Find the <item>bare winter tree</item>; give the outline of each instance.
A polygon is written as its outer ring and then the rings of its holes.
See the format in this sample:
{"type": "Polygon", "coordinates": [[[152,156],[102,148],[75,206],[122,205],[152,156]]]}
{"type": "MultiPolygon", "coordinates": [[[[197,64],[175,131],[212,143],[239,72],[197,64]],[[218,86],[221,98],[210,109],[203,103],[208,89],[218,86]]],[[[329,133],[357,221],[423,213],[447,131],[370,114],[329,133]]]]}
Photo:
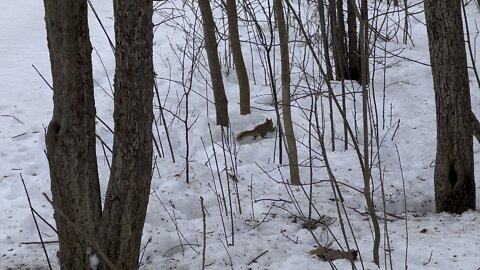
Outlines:
{"type": "Polygon", "coordinates": [[[324,49],[324,53],[323,53],[326,66],[326,80],[333,80],[332,65],[330,61],[329,45],[329,41],[327,29],[326,24],[327,26],[327,20],[325,14],[325,7],[324,0],[318,0],[318,10],[320,22],[320,29],[321,33],[322,45],[324,49]]]}
{"type": "Polygon", "coordinates": [[[355,13],[356,5],[355,7],[354,1],[347,0],[347,13],[348,13],[347,17],[348,37],[348,54],[347,52],[348,59],[347,78],[353,80],[360,81],[360,75],[361,70],[360,63],[360,57],[358,37],[357,26],[358,23],[357,16],[355,13]]]}
{"type": "Polygon", "coordinates": [[[48,126],[46,137],[47,154],[50,167],[52,197],[54,206],[54,216],[59,237],[59,257],[61,269],[89,269],[87,250],[91,250],[91,245],[86,238],[94,239],[95,231],[95,226],[101,215],[101,206],[95,146],[95,110],[93,88],[91,53],[92,49],[89,37],[87,14],[87,2],[70,0],[62,1],[44,0],[45,17],[53,83],[54,105],[52,118],[48,126]],[[77,227],[82,229],[83,235],[78,232],[77,227]],[[73,223],[69,226],[65,218],[73,223]]]}
{"type": "Polygon", "coordinates": [[[250,92],[249,81],[247,71],[243,57],[239,36],[238,27],[238,20],[237,13],[236,0],[226,0],[226,8],[228,20],[229,32],[230,37],[229,38],[238,81],[239,82],[240,96],[240,113],[243,115],[250,114],[251,111],[250,106],[250,92]]]}
{"type": "Polygon", "coordinates": [[[287,152],[290,165],[290,180],[293,185],[300,185],[300,184],[297,149],[291,113],[290,86],[291,79],[290,78],[290,66],[288,44],[288,29],[285,21],[285,17],[281,0],[274,0],[273,5],[274,6],[275,18],[277,23],[280,42],[281,62],[281,71],[282,93],[282,106],[284,118],[285,133],[287,145],[287,152]]]}
{"type": "Polygon", "coordinates": [[[362,88],[362,110],[363,114],[362,118],[363,126],[363,167],[364,187],[363,192],[373,227],[373,232],[374,240],[372,253],[375,264],[380,265],[379,256],[380,240],[381,236],[378,218],[375,212],[375,207],[372,198],[373,191],[370,184],[371,174],[369,153],[370,149],[369,144],[369,134],[371,134],[369,130],[369,122],[368,101],[370,93],[369,88],[369,45],[368,0],[361,0],[360,15],[360,55],[361,77],[360,77],[362,88]]]}
{"type": "Polygon", "coordinates": [[[455,213],[461,213],[469,209],[475,209],[475,181],[474,176],[471,107],[465,45],[461,14],[461,0],[455,0],[447,1],[425,0],[425,8],[430,56],[435,94],[437,129],[437,144],[436,163],[434,176],[436,211],[441,212],[445,211],[455,213]]]}
{"type": "Polygon", "coordinates": [[[152,172],[151,168],[152,160],[153,80],[153,26],[152,21],[153,5],[152,0],[144,0],[132,1],[114,0],[115,34],[116,48],[115,52],[116,64],[115,74],[114,113],[115,128],[111,174],[106,194],[104,210],[101,220],[100,231],[103,238],[102,245],[109,259],[113,261],[118,269],[138,269],[138,263],[141,239],[148,202],[152,172]]]}
{"type": "Polygon", "coordinates": [[[52,71],[54,94],[54,113],[47,132],[46,140],[50,169],[55,221],[58,227],[60,264],[62,269],[90,269],[89,256],[95,254],[102,259],[99,268],[104,269],[137,269],[141,238],[150,189],[152,154],[152,121],[153,73],[152,48],[153,44],[152,11],[153,4],[151,0],[128,1],[114,0],[116,45],[115,102],[114,114],[115,128],[112,167],[103,214],[101,210],[100,194],[95,149],[95,113],[91,57],[91,46],[89,38],[86,1],[55,1],[45,0],[45,16],[52,71]]]}
{"type": "Polygon", "coordinates": [[[345,25],[344,6],[344,0],[328,0],[329,6],[330,23],[333,49],[333,53],[337,80],[355,80],[360,83],[360,70],[361,72],[360,61],[359,42],[357,28],[358,21],[355,12],[356,6],[354,1],[347,0],[347,26],[345,25]]]}
{"type": "Polygon", "coordinates": [[[225,91],[219,58],[218,57],[218,45],[216,40],[215,29],[216,29],[209,0],[200,0],[198,1],[202,18],[205,41],[205,47],[207,54],[207,56],[215,102],[217,124],[225,127],[229,127],[228,106],[228,102],[225,91]]]}
{"type": "Polygon", "coordinates": [[[336,80],[342,80],[347,79],[346,74],[347,67],[346,56],[346,46],[345,42],[346,40],[345,25],[343,11],[343,0],[329,0],[329,7],[330,23],[332,39],[334,61],[335,65],[336,80]]]}

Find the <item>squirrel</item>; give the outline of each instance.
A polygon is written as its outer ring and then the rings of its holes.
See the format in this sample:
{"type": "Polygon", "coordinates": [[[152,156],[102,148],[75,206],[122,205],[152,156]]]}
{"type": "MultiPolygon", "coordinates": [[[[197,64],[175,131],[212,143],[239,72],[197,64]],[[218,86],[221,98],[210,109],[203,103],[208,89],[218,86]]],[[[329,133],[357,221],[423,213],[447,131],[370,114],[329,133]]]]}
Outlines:
{"type": "Polygon", "coordinates": [[[267,133],[276,131],[273,125],[272,119],[266,119],[266,120],[263,124],[257,125],[254,129],[241,132],[237,135],[237,141],[241,141],[247,137],[252,136],[254,140],[259,136],[263,137],[261,138],[266,138],[267,133]]]}

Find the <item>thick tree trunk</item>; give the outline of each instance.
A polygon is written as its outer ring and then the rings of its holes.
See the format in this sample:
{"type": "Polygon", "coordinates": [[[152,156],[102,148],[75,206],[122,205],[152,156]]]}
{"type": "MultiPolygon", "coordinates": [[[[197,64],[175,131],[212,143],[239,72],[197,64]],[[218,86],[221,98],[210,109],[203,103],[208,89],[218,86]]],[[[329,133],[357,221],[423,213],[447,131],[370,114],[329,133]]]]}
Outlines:
{"type": "Polygon", "coordinates": [[[360,69],[361,71],[360,62],[360,57],[358,40],[357,25],[357,20],[355,12],[355,8],[354,4],[351,0],[347,0],[347,12],[348,40],[348,75],[347,75],[350,80],[355,80],[361,84],[361,80],[360,69]]]}
{"type": "Polygon", "coordinates": [[[429,48],[435,94],[437,129],[437,146],[436,163],[434,175],[436,211],[441,212],[445,211],[455,213],[461,213],[469,209],[475,209],[475,185],[473,159],[473,150],[471,108],[465,46],[461,14],[461,1],[455,0],[447,1],[425,0],[425,12],[429,42],[429,48]]]}
{"type": "Polygon", "coordinates": [[[101,214],[101,206],[95,148],[95,109],[93,91],[91,52],[92,48],[89,38],[86,1],[61,1],[45,0],[45,17],[53,83],[54,99],[53,117],[49,124],[46,139],[47,154],[50,167],[51,186],[54,208],[54,215],[57,227],[59,240],[59,254],[61,269],[90,269],[87,251],[94,252],[85,237],[94,238],[95,225],[101,214]],[[69,226],[60,213],[65,214],[76,226],[69,226]]]}
{"type": "Polygon", "coordinates": [[[243,115],[250,114],[251,110],[250,105],[250,92],[249,81],[246,67],[244,62],[238,30],[238,21],[236,4],[236,0],[227,0],[226,7],[228,20],[230,39],[230,43],[234,60],[237,77],[239,83],[240,95],[240,114],[243,115]]]}
{"type": "Polygon", "coordinates": [[[281,0],[274,0],[273,4],[274,8],[275,16],[277,23],[280,42],[281,62],[281,71],[282,93],[282,106],[284,118],[285,133],[287,145],[287,152],[289,160],[290,178],[291,184],[296,185],[300,185],[299,171],[297,151],[296,142],[293,127],[291,112],[290,87],[291,78],[290,77],[290,66],[288,44],[288,32],[285,20],[285,17],[281,0]]]}
{"type": "Polygon", "coordinates": [[[216,118],[217,124],[225,127],[229,127],[228,108],[228,101],[225,92],[218,53],[215,31],[215,25],[209,0],[200,0],[198,1],[202,18],[205,41],[205,45],[212,83],[216,110],[216,118]]]}
{"type": "Polygon", "coordinates": [[[116,59],[114,105],[114,115],[115,129],[111,173],[106,195],[104,210],[99,229],[102,240],[102,246],[108,257],[118,269],[137,269],[143,228],[145,219],[150,189],[152,165],[152,125],[153,113],[152,109],[153,87],[153,59],[152,51],[153,41],[152,20],[153,4],[151,0],[140,0],[134,1],[114,0],[115,33],[116,47],[115,55],[116,59]]]}

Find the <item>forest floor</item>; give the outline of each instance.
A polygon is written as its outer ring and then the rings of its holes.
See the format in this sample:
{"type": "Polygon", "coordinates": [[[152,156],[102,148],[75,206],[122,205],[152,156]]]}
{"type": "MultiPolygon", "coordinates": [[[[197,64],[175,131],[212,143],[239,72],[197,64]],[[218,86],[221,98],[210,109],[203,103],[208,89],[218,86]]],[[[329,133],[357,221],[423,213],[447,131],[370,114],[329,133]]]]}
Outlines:
{"type": "MultiPolygon", "coordinates": [[[[353,268],[348,260],[337,260],[331,265],[309,254],[319,243],[334,249],[356,249],[360,256],[354,263],[358,269],[377,269],[372,256],[373,234],[363,195],[363,179],[356,153],[353,149],[343,150],[343,124],[338,110],[334,110],[335,139],[337,150],[333,152],[330,138],[326,142],[327,157],[320,154],[320,143],[314,139],[309,153],[309,111],[312,99],[305,87],[304,73],[299,65],[292,67],[294,99],[293,118],[295,125],[302,184],[312,183],[313,207],[309,209],[310,186],[294,187],[287,185],[289,173],[285,151],[280,165],[277,137],[273,134],[266,138],[227,145],[223,153],[221,131],[215,124],[214,106],[205,100],[214,98],[205,85],[208,72],[200,64],[193,76],[188,108],[185,107],[184,88],[180,82],[189,78],[190,62],[182,65],[182,52],[198,53],[199,41],[191,35],[201,30],[201,24],[193,26],[195,16],[181,0],[157,3],[162,11],[154,13],[155,33],[154,56],[159,92],[175,158],[173,163],[164,126],[159,124],[154,136],[162,144],[163,158],[156,151],[154,176],[142,243],[141,269],[202,269],[203,222],[206,222],[205,269],[348,269],[353,268]],[[340,187],[343,201],[334,195],[324,164],[327,158],[340,187]],[[189,184],[186,183],[186,130],[181,120],[189,115],[189,184]],[[316,230],[306,230],[306,220],[311,209],[311,219],[318,221],[316,230]],[[200,196],[204,201],[206,217],[202,215],[200,196]]],[[[410,8],[409,28],[411,36],[406,45],[402,43],[402,30],[388,42],[377,39],[371,68],[374,82],[370,89],[377,106],[372,116],[378,120],[378,143],[373,143],[373,197],[381,228],[380,269],[480,269],[480,215],[478,211],[469,211],[461,215],[435,214],[433,179],[436,146],[435,105],[422,3],[410,8]]],[[[6,0],[0,12],[0,161],[0,269],[44,269],[48,267],[22,183],[23,176],[34,209],[53,225],[53,209],[41,193],[51,196],[48,164],[45,153],[45,129],[52,115],[52,92],[35,70],[33,66],[51,83],[51,77],[42,0],[20,1],[6,0]]],[[[251,81],[252,115],[240,116],[237,78],[233,69],[226,69],[226,59],[222,57],[231,124],[229,138],[262,122],[267,118],[276,118],[262,60],[259,56],[265,50],[245,42],[243,47],[251,81]]],[[[104,33],[94,15],[89,14],[97,115],[113,128],[111,89],[115,67],[114,56],[104,33]]],[[[92,1],[109,35],[113,39],[113,14],[111,1],[92,1]]],[[[106,188],[109,172],[107,157],[99,141],[97,151],[102,191],[106,188]]],[[[357,93],[354,100],[350,97],[347,102],[349,122],[361,119],[361,95],[357,93]]],[[[473,71],[469,69],[473,111],[480,115],[480,92],[473,71]]],[[[326,138],[331,137],[327,97],[319,101],[326,138]]],[[[470,28],[474,30],[480,16],[472,1],[467,7],[470,28]]],[[[54,269],[58,269],[57,244],[53,242],[45,246],[54,269]]],[[[44,222],[38,221],[44,241],[55,241],[58,237],[44,222]]],[[[101,123],[97,123],[97,133],[110,147],[113,142],[112,134],[101,123]]],[[[298,43],[290,47],[298,63],[306,47],[298,43]]],[[[474,141],[475,171],[480,171],[480,146],[474,141]]],[[[388,20],[392,26],[379,32],[393,36],[395,15],[388,20]]],[[[471,36],[475,52],[480,50],[477,29],[471,36]]],[[[361,91],[357,83],[347,83],[349,91],[361,91]]],[[[363,126],[357,123],[358,139],[362,142],[363,126]]],[[[241,28],[242,40],[254,35],[241,28]]],[[[477,205],[480,205],[480,184],[477,180],[477,205]]],[[[222,41],[218,52],[224,55],[226,43],[222,41]]],[[[333,83],[334,91],[341,92],[341,84],[333,83]]],[[[280,68],[278,59],[274,65],[278,72],[280,68]]],[[[218,20],[219,30],[226,31],[218,20]]],[[[304,18],[313,15],[303,11],[304,18]]],[[[311,72],[311,62],[305,69],[311,72]]]]}

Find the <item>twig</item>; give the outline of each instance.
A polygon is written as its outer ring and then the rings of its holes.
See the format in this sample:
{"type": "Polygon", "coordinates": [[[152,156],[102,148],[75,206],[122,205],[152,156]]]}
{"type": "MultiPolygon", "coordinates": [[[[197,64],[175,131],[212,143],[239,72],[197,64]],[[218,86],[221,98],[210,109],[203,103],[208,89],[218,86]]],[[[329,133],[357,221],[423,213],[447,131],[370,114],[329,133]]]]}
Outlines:
{"type": "Polygon", "coordinates": [[[405,182],[401,160],[397,144],[395,144],[395,146],[399,163],[402,181],[403,188],[405,215],[404,220],[405,218],[405,227],[406,237],[406,241],[405,246],[406,244],[405,251],[405,269],[408,269],[408,251],[409,243],[408,224],[408,220],[407,203],[406,190],[405,186],[405,182]]]}
{"type": "Polygon", "coordinates": [[[20,172],[20,177],[24,188],[30,208],[32,216],[33,219],[35,224],[38,235],[40,239],[41,244],[45,254],[49,268],[51,270],[52,268],[47,251],[39,228],[38,223],[36,219],[34,214],[33,209],[29,195],[25,182],[21,173],[20,172]]]}
{"type": "Polygon", "coordinates": [[[110,172],[111,168],[111,165],[106,152],[106,148],[108,148],[109,149],[111,154],[113,154],[113,151],[108,147],[109,146],[105,144],[100,137],[99,137],[96,133],[97,139],[98,137],[101,142],[101,144],[105,159],[107,163],[109,170],[110,172]]]}
{"type": "MultiPolygon", "coordinates": [[[[105,66],[103,61],[97,49],[95,48],[94,47],[95,52],[97,55],[100,61],[104,71],[106,77],[109,84],[110,89],[111,91],[111,95],[106,92],[102,87],[102,89],[108,97],[109,96],[113,101],[114,90],[111,82],[110,77],[105,66]]],[[[101,87],[100,84],[99,86],[101,87]]]]}
{"type": "Polygon", "coordinates": [[[194,247],[196,245],[191,244],[183,234],[180,230],[179,226],[178,225],[177,220],[168,210],[166,206],[163,202],[158,195],[158,194],[155,189],[153,192],[153,193],[157,199],[163,207],[166,212],[175,226],[180,243],[181,244],[176,247],[180,246],[183,250],[183,246],[187,245],[190,246],[195,253],[200,254],[194,247]],[[186,242],[188,244],[183,244],[181,240],[183,238],[186,242]]]}
{"type": "Polygon", "coordinates": [[[154,144],[155,147],[160,158],[164,157],[161,155],[163,155],[161,150],[160,149],[159,145],[155,137],[153,132],[152,131],[152,136],[154,144]]]}
{"type": "Polygon", "coordinates": [[[430,254],[429,258],[427,262],[423,263],[424,266],[430,263],[432,257],[433,251],[433,249],[430,254]]]}
{"type": "MultiPolygon", "coordinates": [[[[225,129],[221,126],[222,148],[223,155],[224,161],[224,168],[226,175],[227,189],[228,193],[229,207],[230,212],[231,230],[231,241],[230,245],[234,246],[234,231],[235,233],[234,224],[233,210],[231,194],[232,192],[230,185],[228,170],[227,166],[228,164],[226,156],[225,137],[225,129]]],[[[240,201],[238,201],[239,207],[240,205],[240,201]]],[[[238,189],[237,192],[237,196],[238,194],[238,189]]],[[[233,168],[233,163],[232,166],[233,168]]]]}
{"type": "Polygon", "coordinates": [[[19,134],[12,137],[10,138],[14,139],[25,135],[29,133],[28,132],[24,132],[24,133],[19,134]]]}
{"type": "Polygon", "coordinates": [[[268,252],[268,250],[266,250],[260,254],[249,262],[247,265],[248,266],[250,266],[252,263],[257,262],[257,258],[258,259],[262,256],[268,252]]]}
{"type": "Polygon", "coordinates": [[[249,188],[250,192],[251,205],[252,215],[252,220],[255,220],[254,204],[253,193],[253,174],[251,174],[250,184],[249,188]]]}
{"type": "Polygon", "coordinates": [[[212,144],[212,148],[214,156],[216,168],[217,170],[217,174],[219,181],[222,198],[224,204],[225,214],[227,217],[228,215],[228,210],[226,202],[224,190],[222,182],[222,179],[220,174],[220,170],[219,166],[216,152],[215,147],[215,142],[214,142],[212,133],[211,128],[209,123],[208,126],[210,137],[210,139],[212,144]]]}
{"type": "Polygon", "coordinates": [[[107,32],[98,15],[90,0],[87,1],[95,16],[100,25],[108,40],[111,47],[113,53],[115,53],[115,47],[107,32]]]}
{"type": "MultiPolygon", "coordinates": [[[[210,170],[212,178],[213,186],[212,190],[213,190],[216,196],[219,212],[220,217],[221,219],[223,231],[224,233],[225,241],[228,242],[227,237],[225,222],[224,217],[222,211],[222,199],[224,202],[224,197],[221,197],[218,192],[217,186],[215,180],[215,176],[214,174],[212,165],[210,161],[211,159],[208,154],[206,148],[205,144],[202,137],[200,137],[205,153],[207,160],[206,164],[210,170]]],[[[212,154],[216,156],[216,152],[212,152],[214,153],[212,154]]],[[[211,187],[210,183],[208,185],[211,187]]]]}
{"type": "MultiPolygon", "coordinates": [[[[147,241],[147,242],[144,246],[141,251],[142,253],[139,261],[140,263],[143,259],[146,249],[149,243],[150,244],[152,241],[152,237],[150,237],[147,241]]],[[[148,261],[148,256],[147,259],[148,261]]]]}
{"type": "Polygon", "coordinates": [[[201,245],[195,244],[185,243],[184,245],[183,243],[172,247],[166,251],[163,255],[165,257],[167,253],[174,249],[178,247],[187,246],[199,246],[201,245]]]}
{"type": "Polygon", "coordinates": [[[101,118],[96,115],[95,114],[95,118],[99,121],[113,134],[114,134],[114,133],[113,129],[108,126],[101,118]]]}
{"type": "Polygon", "coordinates": [[[266,214],[264,216],[262,220],[251,229],[252,230],[256,229],[256,228],[264,222],[274,206],[275,206],[275,201],[270,207],[266,214]]]}
{"type": "Polygon", "coordinates": [[[32,66],[36,71],[38,74],[49,87],[53,92],[53,88],[50,84],[45,78],[39,71],[35,66],[36,65],[32,65],[32,66]]]}
{"type": "Polygon", "coordinates": [[[231,269],[233,270],[233,262],[230,254],[228,250],[226,245],[225,245],[221,239],[220,240],[229,258],[230,262],[231,269]]]}
{"type": "Polygon", "coordinates": [[[51,240],[53,241],[49,241],[35,242],[21,242],[22,245],[30,245],[43,244],[41,245],[48,244],[56,244],[60,242],[57,240],[51,240]]]}
{"type": "Polygon", "coordinates": [[[290,203],[294,203],[291,201],[280,198],[278,199],[273,199],[265,198],[263,199],[258,199],[254,200],[254,204],[255,203],[262,201],[268,201],[279,202],[290,203]]]}
{"type": "Polygon", "coordinates": [[[204,204],[204,200],[202,196],[200,196],[200,199],[202,211],[203,229],[203,244],[202,263],[202,270],[206,269],[205,268],[205,261],[206,255],[205,257],[206,251],[206,217],[204,204]]]}
{"type": "Polygon", "coordinates": [[[158,87],[156,79],[154,81],[154,87],[158,103],[160,114],[164,127],[167,138],[173,163],[175,163],[175,159],[171,142],[168,129],[167,123],[164,116],[162,104],[161,105],[159,94],[158,87]]]}
{"type": "Polygon", "coordinates": [[[11,117],[18,121],[19,123],[24,124],[21,120],[19,120],[16,116],[8,114],[4,114],[0,115],[0,116],[5,117],[11,117]]]}
{"type": "Polygon", "coordinates": [[[107,149],[108,149],[111,154],[113,154],[113,151],[106,143],[98,134],[95,134],[96,138],[101,142],[102,146],[103,146],[107,149]]]}
{"type": "Polygon", "coordinates": [[[294,240],[285,233],[285,230],[281,230],[281,232],[282,236],[283,236],[288,240],[295,244],[299,244],[298,239],[298,238],[297,236],[297,240],[294,240]]]}
{"type": "Polygon", "coordinates": [[[38,217],[48,226],[58,235],[58,232],[54,226],[52,225],[47,221],[33,208],[32,209],[32,210],[36,215],[38,217]]]}

